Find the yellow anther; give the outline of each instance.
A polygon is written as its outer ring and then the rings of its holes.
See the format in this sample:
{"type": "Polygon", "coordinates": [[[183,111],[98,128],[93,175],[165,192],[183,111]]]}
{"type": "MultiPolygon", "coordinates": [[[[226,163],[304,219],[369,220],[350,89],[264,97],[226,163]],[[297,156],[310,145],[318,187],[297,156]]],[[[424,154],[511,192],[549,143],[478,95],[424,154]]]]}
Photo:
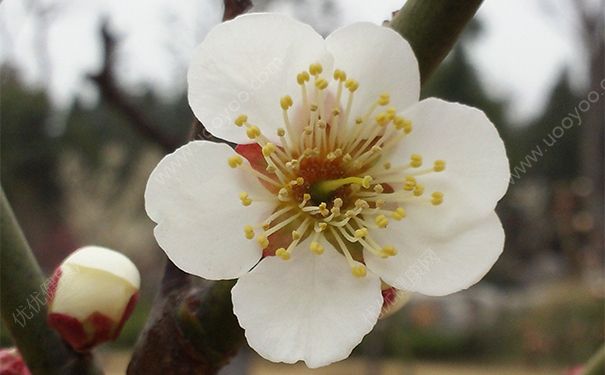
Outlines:
{"type": "Polygon", "coordinates": [[[380,228],[386,228],[387,224],[388,226],[389,221],[387,217],[383,215],[378,215],[375,219],[375,224],[380,228]]]}
{"type": "Polygon", "coordinates": [[[293,105],[293,101],[291,97],[287,95],[280,99],[280,105],[283,110],[287,110],[288,109],[293,105]]]}
{"type": "Polygon", "coordinates": [[[387,114],[390,120],[393,120],[395,118],[397,110],[395,107],[389,107],[386,111],[387,114]]]}
{"type": "Polygon", "coordinates": [[[443,201],[443,193],[441,192],[433,192],[431,196],[431,203],[434,205],[440,205],[443,201]]]}
{"type": "Polygon", "coordinates": [[[381,208],[385,205],[385,201],[382,199],[377,199],[375,202],[376,209],[377,208],[381,208]]]}
{"type": "Polygon", "coordinates": [[[278,193],[278,199],[281,201],[285,201],[289,200],[289,193],[288,189],[284,188],[281,188],[278,193]]]}
{"type": "Polygon", "coordinates": [[[333,107],[332,114],[334,116],[336,116],[340,114],[340,109],[336,107],[334,109],[333,107]]]}
{"type": "Polygon", "coordinates": [[[415,187],[413,192],[414,196],[421,196],[424,192],[424,186],[420,184],[417,184],[415,187]]]}
{"type": "Polygon", "coordinates": [[[228,158],[228,165],[232,168],[236,168],[241,165],[242,165],[243,161],[242,157],[238,155],[234,155],[228,158]]]}
{"type": "Polygon", "coordinates": [[[387,257],[390,256],[394,256],[397,254],[397,250],[392,246],[385,246],[384,248],[383,246],[381,253],[382,251],[383,256],[387,257]]]}
{"type": "Polygon", "coordinates": [[[346,77],[347,77],[345,72],[341,70],[337,69],[336,69],[333,74],[333,78],[336,80],[343,82],[346,81],[346,77]]]}
{"type": "Polygon", "coordinates": [[[352,272],[353,275],[357,277],[364,277],[367,275],[367,271],[365,266],[362,264],[357,264],[351,268],[352,272]]]}
{"type": "Polygon", "coordinates": [[[285,129],[281,128],[278,128],[277,130],[277,134],[280,138],[281,137],[285,136],[286,132],[285,129]]]}
{"type": "Polygon", "coordinates": [[[351,92],[352,92],[356,91],[359,87],[359,83],[355,80],[349,79],[345,82],[345,87],[351,92]]]}
{"type": "Polygon", "coordinates": [[[315,85],[318,89],[322,90],[328,87],[328,83],[327,80],[323,79],[324,78],[320,78],[316,80],[315,85]]]}
{"type": "Polygon", "coordinates": [[[301,233],[296,230],[294,230],[291,235],[293,240],[297,240],[301,238],[301,233]]]}
{"type": "Polygon", "coordinates": [[[380,95],[378,100],[378,104],[382,106],[388,105],[390,101],[390,96],[388,93],[384,93],[380,95]]]}
{"type": "Polygon", "coordinates": [[[245,237],[250,240],[254,238],[255,235],[253,227],[249,225],[245,225],[244,228],[245,237]]]}
{"type": "Polygon", "coordinates": [[[298,186],[302,186],[304,183],[304,178],[302,177],[297,177],[295,181],[298,186]]]}
{"type": "Polygon", "coordinates": [[[406,176],[404,183],[403,189],[407,191],[413,191],[416,186],[417,183],[415,178],[412,176],[406,176]]]}
{"type": "Polygon", "coordinates": [[[417,154],[412,154],[411,156],[411,160],[410,164],[413,168],[417,168],[421,166],[423,160],[421,155],[417,154]]]}
{"type": "Polygon", "coordinates": [[[243,115],[239,115],[234,121],[235,125],[236,125],[240,127],[244,125],[246,123],[248,119],[247,115],[241,114],[243,115]]]}
{"type": "Polygon", "coordinates": [[[320,203],[318,207],[319,207],[320,214],[323,216],[328,216],[330,212],[329,211],[327,208],[327,204],[325,202],[321,202],[323,203],[320,203]]]}
{"type": "Polygon", "coordinates": [[[317,228],[319,231],[320,232],[324,231],[327,228],[328,224],[324,222],[320,222],[318,223],[317,224],[317,228]]]}
{"type": "Polygon", "coordinates": [[[333,206],[336,207],[341,208],[344,202],[343,201],[341,198],[337,198],[333,200],[333,206]]]}
{"type": "Polygon", "coordinates": [[[433,170],[436,172],[440,172],[444,170],[445,170],[446,164],[447,163],[443,160],[436,160],[434,163],[433,170]]]}
{"type": "Polygon", "coordinates": [[[325,250],[323,246],[318,242],[316,241],[312,241],[310,245],[310,250],[314,253],[318,255],[321,255],[324,251],[325,250]]]}
{"type": "Polygon", "coordinates": [[[314,63],[309,66],[309,73],[314,76],[322,73],[323,69],[322,65],[319,63],[314,63]]]}
{"type": "Polygon", "coordinates": [[[356,208],[360,208],[365,209],[369,208],[369,206],[368,202],[362,199],[357,199],[354,204],[356,208]]]}
{"type": "Polygon", "coordinates": [[[412,130],[412,122],[409,120],[399,116],[394,116],[393,121],[397,129],[402,130],[407,134],[409,134],[412,130]]]}
{"type": "Polygon", "coordinates": [[[289,260],[291,255],[290,254],[285,248],[280,248],[276,250],[275,255],[279,257],[283,260],[289,260]]]}
{"type": "Polygon", "coordinates": [[[259,235],[257,238],[257,242],[263,250],[269,246],[269,241],[265,235],[259,235]]]}
{"type": "Polygon", "coordinates": [[[381,112],[383,113],[379,113],[375,118],[376,123],[381,126],[383,126],[387,125],[390,121],[388,114],[385,112],[381,112]]]}
{"type": "Polygon", "coordinates": [[[366,228],[361,228],[356,230],[355,230],[354,234],[356,238],[363,238],[367,236],[368,234],[368,229],[366,228]]]}
{"type": "Polygon", "coordinates": [[[309,81],[310,76],[309,75],[305,70],[297,75],[297,83],[300,85],[304,84],[305,82],[309,81]]]}
{"type": "Polygon", "coordinates": [[[249,126],[246,131],[247,135],[250,139],[254,139],[258,138],[261,134],[261,133],[260,129],[256,126],[249,126]]]}
{"type": "Polygon", "coordinates": [[[239,197],[240,197],[241,202],[244,206],[248,206],[251,205],[252,201],[252,200],[246,192],[241,192],[239,197]]]}
{"type": "Polygon", "coordinates": [[[395,220],[399,221],[403,219],[406,215],[404,208],[400,207],[399,207],[394,211],[392,212],[391,217],[395,220]]]}
{"type": "Polygon", "coordinates": [[[368,189],[373,181],[373,179],[372,177],[368,175],[369,176],[364,176],[361,184],[363,188],[368,189]]]}
{"type": "Polygon", "coordinates": [[[379,194],[383,192],[384,191],[384,187],[380,184],[376,184],[378,185],[375,185],[373,189],[374,191],[375,192],[379,194]]]}
{"type": "Polygon", "coordinates": [[[262,147],[262,154],[266,157],[268,157],[275,152],[276,148],[275,144],[271,143],[267,143],[266,145],[262,147]]]}

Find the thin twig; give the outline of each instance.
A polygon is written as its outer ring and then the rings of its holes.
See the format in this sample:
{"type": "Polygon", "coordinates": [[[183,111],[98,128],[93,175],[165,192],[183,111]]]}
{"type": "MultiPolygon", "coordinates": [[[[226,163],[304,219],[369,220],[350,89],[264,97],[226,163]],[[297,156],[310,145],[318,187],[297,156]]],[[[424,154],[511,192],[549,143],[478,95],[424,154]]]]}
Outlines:
{"type": "Polygon", "coordinates": [[[33,255],[2,189],[0,193],[1,207],[1,224],[0,236],[1,242],[0,281],[1,313],[3,322],[8,329],[27,365],[32,374],[61,375],[83,375],[102,374],[101,370],[97,367],[91,354],[80,354],[73,351],[47,324],[47,309],[45,303],[47,289],[44,277],[33,255]]]}
{"type": "Polygon", "coordinates": [[[164,152],[171,152],[179,146],[180,142],[163,133],[158,125],[154,123],[144,112],[132,103],[122,91],[118,88],[113,74],[114,66],[114,55],[116,43],[115,38],[110,32],[106,23],[101,26],[101,33],[104,51],[103,67],[99,73],[89,76],[98,86],[101,92],[102,97],[106,100],[125,116],[136,131],[137,131],[144,137],[163,148],[164,152]]]}

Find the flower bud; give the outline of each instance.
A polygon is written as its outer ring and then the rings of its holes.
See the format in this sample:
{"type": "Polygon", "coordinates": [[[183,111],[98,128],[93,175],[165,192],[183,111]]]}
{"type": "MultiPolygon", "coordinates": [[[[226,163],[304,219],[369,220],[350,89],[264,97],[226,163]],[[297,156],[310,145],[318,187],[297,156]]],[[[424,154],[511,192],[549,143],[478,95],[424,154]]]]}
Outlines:
{"type": "Polygon", "coordinates": [[[383,301],[383,305],[381,310],[380,319],[383,319],[392,315],[399,310],[410,300],[411,294],[404,291],[396,289],[387,285],[385,285],[382,290],[383,301]]]}
{"type": "Polygon", "coordinates": [[[16,348],[4,348],[0,350],[0,374],[5,375],[31,375],[30,371],[16,348]]]}
{"type": "Polygon", "coordinates": [[[140,283],[140,275],[135,265],[125,255],[109,249],[93,246],[87,246],[76,251],[66,258],[56,270],[51,281],[48,296],[49,301],[48,323],[77,351],[87,351],[99,343],[117,339],[123,325],[133,311],[137,300],[140,283]]]}

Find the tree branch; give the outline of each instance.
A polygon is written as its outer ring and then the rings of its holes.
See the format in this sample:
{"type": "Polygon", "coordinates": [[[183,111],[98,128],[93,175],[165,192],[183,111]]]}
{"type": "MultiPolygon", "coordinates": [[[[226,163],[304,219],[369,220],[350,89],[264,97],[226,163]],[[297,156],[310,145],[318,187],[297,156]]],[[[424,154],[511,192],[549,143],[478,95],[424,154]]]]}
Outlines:
{"type": "MultiPolygon", "coordinates": [[[[168,258],[160,291],[154,302],[149,318],[136,344],[133,355],[127,371],[129,375],[143,374],[147,375],[160,374],[216,374],[237,352],[244,341],[244,335],[233,313],[230,293],[234,281],[210,281],[188,275],[174,265],[168,258]]],[[[251,0],[224,0],[224,21],[231,19],[244,12],[252,6],[251,0]]],[[[199,120],[194,119],[189,140],[203,139],[217,142],[225,142],[210,134],[199,120]]]]}
{"type": "Polygon", "coordinates": [[[60,375],[65,374],[83,375],[94,374],[102,374],[101,370],[97,367],[91,354],[80,354],[73,351],[47,324],[46,296],[45,279],[33,255],[2,189],[0,193],[1,207],[1,246],[0,277],[1,313],[4,324],[10,332],[19,350],[32,374],[60,375]]]}
{"type": "Polygon", "coordinates": [[[425,83],[429,77],[453,47],[465,26],[473,17],[483,0],[408,0],[402,9],[391,21],[390,26],[401,34],[410,44],[418,60],[421,78],[421,82],[425,83]]]}
{"type": "Polygon", "coordinates": [[[108,30],[107,24],[103,24],[101,28],[101,34],[103,43],[104,55],[103,67],[99,73],[90,76],[89,78],[95,82],[100,89],[102,97],[106,100],[125,116],[136,131],[137,131],[145,138],[159,145],[166,152],[172,152],[181,144],[177,139],[173,139],[161,131],[159,126],[152,121],[124,95],[115,82],[113,74],[113,69],[114,65],[113,60],[116,42],[115,39],[108,30]]]}

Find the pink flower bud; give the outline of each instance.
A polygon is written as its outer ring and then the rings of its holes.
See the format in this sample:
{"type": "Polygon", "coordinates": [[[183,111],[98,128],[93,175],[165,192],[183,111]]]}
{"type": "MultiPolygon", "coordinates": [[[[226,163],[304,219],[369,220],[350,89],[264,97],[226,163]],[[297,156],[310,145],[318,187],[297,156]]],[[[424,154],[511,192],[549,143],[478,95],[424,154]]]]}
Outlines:
{"type": "Polygon", "coordinates": [[[86,351],[100,343],[116,339],[119,335],[121,328],[132,312],[136,304],[140,282],[140,275],[135,265],[124,255],[109,249],[93,246],[87,246],[76,251],[66,258],[53,275],[48,294],[49,302],[48,322],[76,351],[86,351]]]}
{"type": "Polygon", "coordinates": [[[31,374],[17,349],[13,348],[5,348],[0,350],[0,374],[3,375],[31,375],[31,374]]]}
{"type": "Polygon", "coordinates": [[[383,303],[380,316],[380,319],[382,319],[392,315],[399,310],[409,301],[411,294],[404,291],[393,288],[393,287],[388,286],[384,289],[382,289],[383,303]]]}

